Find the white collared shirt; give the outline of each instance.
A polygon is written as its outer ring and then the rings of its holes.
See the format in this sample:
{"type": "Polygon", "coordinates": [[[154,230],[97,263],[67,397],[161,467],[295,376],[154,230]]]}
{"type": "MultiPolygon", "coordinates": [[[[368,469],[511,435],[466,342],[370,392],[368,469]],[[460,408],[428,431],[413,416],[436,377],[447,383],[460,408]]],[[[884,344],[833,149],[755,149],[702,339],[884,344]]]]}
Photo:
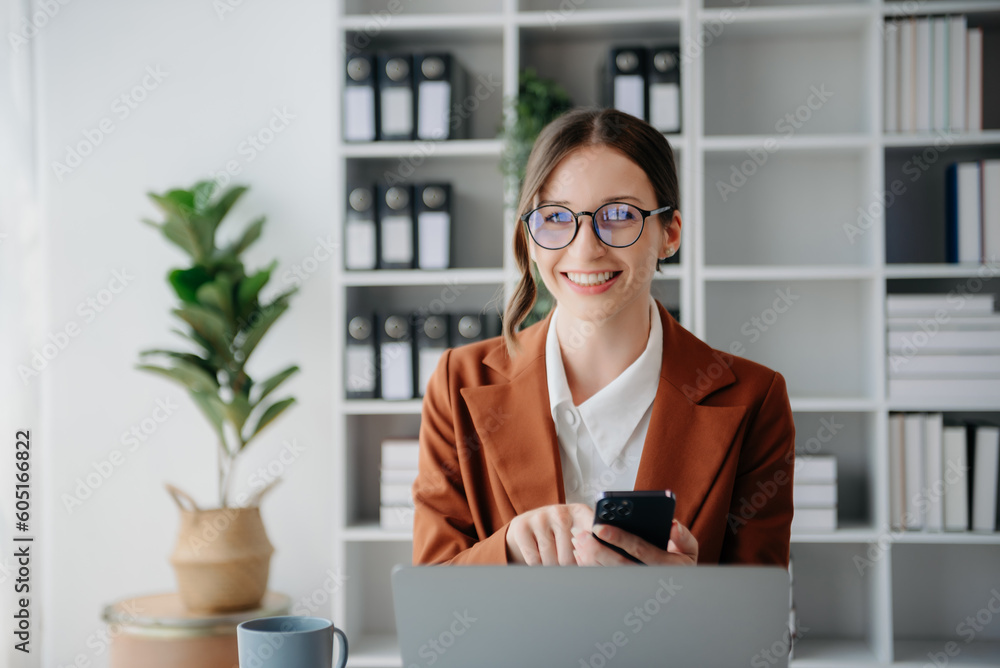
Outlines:
{"type": "Polygon", "coordinates": [[[650,328],[645,351],[614,380],[578,406],[574,405],[568,384],[555,326],[559,306],[554,309],[547,333],[545,359],[550,408],[560,446],[563,478],[567,503],[585,503],[593,508],[605,490],[633,490],[660,376],[662,356],[662,324],[656,303],[650,295],[650,328]]]}

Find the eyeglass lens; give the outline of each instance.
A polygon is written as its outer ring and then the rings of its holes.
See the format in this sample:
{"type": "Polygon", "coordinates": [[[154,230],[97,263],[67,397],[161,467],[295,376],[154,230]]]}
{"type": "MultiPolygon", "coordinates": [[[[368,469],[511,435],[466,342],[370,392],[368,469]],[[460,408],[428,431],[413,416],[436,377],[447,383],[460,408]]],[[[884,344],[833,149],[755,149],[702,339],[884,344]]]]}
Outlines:
{"type": "MultiPolygon", "coordinates": [[[[598,235],[605,244],[615,247],[629,246],[637,240],[643,225],[643,213],[635,207],[624,203],[610,203],[602,206],[594,212],[593,217],[597,225],[598,235]]],[[[545,248],[556,249],[568,245],[577,231],[573,213],[568,208],[556,205],[546,205],[535,210],[528,216],[528,226],[534,241],[545,248]]]]}

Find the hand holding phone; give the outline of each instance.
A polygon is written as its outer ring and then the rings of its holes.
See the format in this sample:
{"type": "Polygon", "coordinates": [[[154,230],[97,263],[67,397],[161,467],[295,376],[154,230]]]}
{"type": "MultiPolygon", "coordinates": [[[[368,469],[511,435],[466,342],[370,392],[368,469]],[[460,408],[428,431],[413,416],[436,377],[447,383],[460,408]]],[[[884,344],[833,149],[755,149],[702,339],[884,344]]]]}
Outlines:
{"type": "MultiPolygon", "coordinates": [[[[636,536],[664,551],[668,548],[675,506],[675,498],[671,490],[649,490],[647,491],[635,491],[605,492],[602,498],[597,502],[595,510],[594,526],[601,524],[611,525],[636,536]]],[[[606,542],[594,535],[598,541],[632,561],[641,564],[640,560],[620,547],[606,542]]]]}

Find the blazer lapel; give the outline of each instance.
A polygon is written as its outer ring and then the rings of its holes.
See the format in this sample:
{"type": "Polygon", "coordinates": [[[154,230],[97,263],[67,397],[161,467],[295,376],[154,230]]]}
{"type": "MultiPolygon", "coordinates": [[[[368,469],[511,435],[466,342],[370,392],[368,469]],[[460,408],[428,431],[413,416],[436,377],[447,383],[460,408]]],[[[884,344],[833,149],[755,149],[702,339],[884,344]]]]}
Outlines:
{"type": "Polygon", "coordinates": [[[508,378],[509,382],[459,389],[466,402],[486,459],[493,467],[504,486],[513,507],[518,514],[541,506],[565,502],[565,498],[558,442],[550,411],[547,387],[544,347],[550,316],[521,332],[522,350],[512,359],[508,357],[503,344],[485,357],[482,363],[508,378]]]}
{"type": "Polygon", "coordinates": [[[714,350],[685,330],[658,304],[664,331],[664,351],[660,378],[638,471],[635,489],[670,489],[677,498],[676,518],[691,528],[733,445],[734,439],[746,412],[746,407],[700,405],[700,401],[713,392],[733,383],[735,379],[722,353],[714,350]]]}

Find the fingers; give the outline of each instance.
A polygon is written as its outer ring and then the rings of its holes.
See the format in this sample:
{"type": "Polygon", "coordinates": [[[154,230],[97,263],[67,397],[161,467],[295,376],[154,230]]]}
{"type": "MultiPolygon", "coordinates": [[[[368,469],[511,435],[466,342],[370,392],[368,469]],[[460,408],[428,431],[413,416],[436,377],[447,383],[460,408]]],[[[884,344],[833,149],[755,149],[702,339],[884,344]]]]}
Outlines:
{"type": "Polygon", "coordinates": [[[582,566],[611,566],[634,565],[635,563],[599,542],[590,531],[582,530],[574,530],[573,544],[576,550],[577,563],[582,566]]]}
{"type": "Polygon", "coordinates": [[[696,564],[698,559],[699,548],[697,540],[688,528],[675,519],[671,530],[670,539],[668,546],[668,551],[683,555],[696,564]]]}
{"type": "Polygon", "coordinates": [[[507,536],[508,552],[514,562],[529,565],[576,565],[576,559],[573,553],[572,532],[576,516],[570,507],[563,505],[555,505],[532,510],[513,519],[509,527],[507,536]]]}

